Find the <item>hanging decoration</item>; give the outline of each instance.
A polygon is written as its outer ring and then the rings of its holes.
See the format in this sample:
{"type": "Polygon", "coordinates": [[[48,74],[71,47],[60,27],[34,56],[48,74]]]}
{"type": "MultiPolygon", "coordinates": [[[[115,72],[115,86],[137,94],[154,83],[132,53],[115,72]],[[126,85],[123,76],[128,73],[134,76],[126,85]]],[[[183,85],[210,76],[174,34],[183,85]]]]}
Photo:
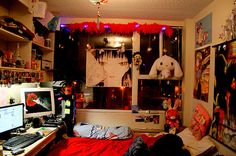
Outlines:
{"type": "Polygon", "coordinates": [[[223,32],[219,34],[219,38],[224,40],[227,41],[231,40],[236,38],[236,0],[234,0],[234,7],[231,12],[229,16],[226,20],[226,24],[221,26],[223,28],[223,32]]]}
{"type": "Polygon", "coordinates": [[[103,3],[104,4],[108,2],[108,0],[90,0],[90,2],[96,5],[97,5],[97,28],[99,31],[100,27],[100,16],[101,18],[100,13],[100,7],[103,3]]]}
{"type": "Polygon", "coordinates": [[[114,33],[127,35],[131,34],[136,31],[136,32],[146,34],[157,34],[161,32],[167,33],[166,34],[167,36],[171,36],[173,34],[173,30],[170,26],[157,24],[156,23],[150,24],[139,24],[135,22],[126,24],[122,24],[106,23],[101,23],[99,24],[99,28],[98,30],[97,23],[93,22],[83,22],[81,23],[77,23],[64,25],[69,28],[72,32],[76,30],[83,31],[85,31],[91,34],[104,33],[109,33],[107,32],[114,33]]]}

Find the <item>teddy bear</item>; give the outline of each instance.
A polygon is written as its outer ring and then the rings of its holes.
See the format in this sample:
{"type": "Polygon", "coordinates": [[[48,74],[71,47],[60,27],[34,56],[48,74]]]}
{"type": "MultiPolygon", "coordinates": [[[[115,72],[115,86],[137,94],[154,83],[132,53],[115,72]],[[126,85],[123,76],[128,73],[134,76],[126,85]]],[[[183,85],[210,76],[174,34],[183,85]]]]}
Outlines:
{"type": "Polygon", "coordinates": [[[155,62],[153,64],[149,73],[150,76],[157,76],[157,74],[160,78],[164,79],[168,78],[175,77],[179,78],[183,76],[183,73],[179,64],[175,59],[169,56],[165,55],[164,55],[155,60],[155,62]]]}
{"type": "Polygon", "coordinates": [[[174,133],[180,128],[181,124],[179,115],[178,110],[178,108],[181,104],[181,100],[177,98],[174,103],[174,105],[172,108],[171,103],[171,99],[168,99],[167,102],[168,110],[166,112],[165,117],[166,115],[165,131],[166,131],[170,132],[169,131],[174,129],[174,133]]]}

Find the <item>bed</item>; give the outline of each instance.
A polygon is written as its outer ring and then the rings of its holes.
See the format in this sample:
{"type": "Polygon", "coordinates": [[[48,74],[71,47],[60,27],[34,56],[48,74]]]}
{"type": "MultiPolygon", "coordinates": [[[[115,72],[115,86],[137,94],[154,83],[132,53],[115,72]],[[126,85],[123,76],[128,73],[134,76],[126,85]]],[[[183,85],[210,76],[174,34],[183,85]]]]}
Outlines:
{"type": "Polygon", "coordinates": [[[49,154],[51,156],[78,156],[76,155],[85,156],[109,156],[107,155],[116,156],[142,156],[142,155],[146,156],[154,151],[155,155],[161,151],[170,151],[177,143],[182,145],[177,149],[187,149],[186,151],[193,156],[209,156],[214,155],[217,151],[216,147],[209,136],[207,136],[210,123],[210,117],[207,111],[201,104],[197,104],[189,127],[184,129],[179,133],[170,139],[168,143],[166,143],[168,133],[164,132],[154,133],[137,133],[128,126],[104,127],[101,125],[96,125],[88,123],[77,123],[74,127],[74,131],[75,137],[65,139],[57,145],[53,149],[49,154]],[[160,144],[160,140],[164,141],[165,143],[160,144]]]}
{"type": "MultiPolygon", "coordinates": [[[[60,156],[78,156],[76,155],[83,156],[109,156],[107,155],[116,156],[122,156],[127,152],[129,148],[132,144],[134,140],[138,136],[134,136],[134,137],[127,139],[106,139],[86,138],[74,137],[66,139],[61,142],[57,145],[53,149],[48,155],[53,156],[51,155],[60,156]]],[[[145,134],[143,134],[139,136],[142,137],[145,143],[150,147],[156,140],[162,136],[163,135],[160,135],[155,137],[151,137],[145,134]]]]}
{"type": "MultiPolygon", "coordinates": [[[[134,134],[132,138],[124,139],[102,139],[83,137],[78,137],[66,138],[56,145],[53,148],[48,155],[53,156],[78,156],[76,155],[83,156],[106,156],[110,155],[115,156],[129,156],[128,152],[134,145],[135,140],[141,137],[146,145],[150,149],[156,141],[168,133],[161,132],[154,135],[153,134],[145,133],[134,134]]],[[[192,156],[210,156],[217,152],[214,144],[210,140],[208,136],[203,137],[203,139],[199,140],[195,140],[188,128],[186,128],[181,132],[177,135],[181,137],[185,146],[190,152],[192,156]]]]}

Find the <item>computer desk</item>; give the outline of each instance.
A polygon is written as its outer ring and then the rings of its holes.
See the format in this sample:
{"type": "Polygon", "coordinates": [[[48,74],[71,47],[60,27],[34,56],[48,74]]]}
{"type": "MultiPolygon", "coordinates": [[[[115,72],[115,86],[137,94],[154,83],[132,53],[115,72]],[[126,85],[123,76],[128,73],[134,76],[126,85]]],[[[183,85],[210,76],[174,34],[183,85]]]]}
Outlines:
{"type": "MultiPolygon", "coordinates": [[[[57,133],[61,127],[55,128],[57,127],[45,127],[44,131],[42,128],[29,128],[26,133],[34,133],[38,131],[41,131],[46,133],[48,134],[39,140],[28,146],[24,148],[26,150],[22,153],[17,155],[18,156],[33,156],[37,154],[49,144],[53,142],[56,138],[57,137],[57,133]]],[[[5,150],[3,150],[3,156],[12,156],[11,151],[5,150]]]]}

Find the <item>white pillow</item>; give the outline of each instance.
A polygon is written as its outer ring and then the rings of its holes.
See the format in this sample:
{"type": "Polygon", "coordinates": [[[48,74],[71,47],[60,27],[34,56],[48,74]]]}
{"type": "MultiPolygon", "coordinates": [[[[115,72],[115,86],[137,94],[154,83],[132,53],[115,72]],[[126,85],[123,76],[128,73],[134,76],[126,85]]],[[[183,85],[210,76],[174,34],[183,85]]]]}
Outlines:
{"type": "Polygon", "coordinates": [[[200,155],[201,154],[214,147],[215,147],[214,143],[211,141],[209,136],[204,136],[201,140],[197,140],[192,134],[192,132],[188,129],[190,128],[185,128],[185,129],[176,135],[180,136],[183,141],[183,142],[185,146],[185,148],[189,150],[192,156],[200,155]]]}

